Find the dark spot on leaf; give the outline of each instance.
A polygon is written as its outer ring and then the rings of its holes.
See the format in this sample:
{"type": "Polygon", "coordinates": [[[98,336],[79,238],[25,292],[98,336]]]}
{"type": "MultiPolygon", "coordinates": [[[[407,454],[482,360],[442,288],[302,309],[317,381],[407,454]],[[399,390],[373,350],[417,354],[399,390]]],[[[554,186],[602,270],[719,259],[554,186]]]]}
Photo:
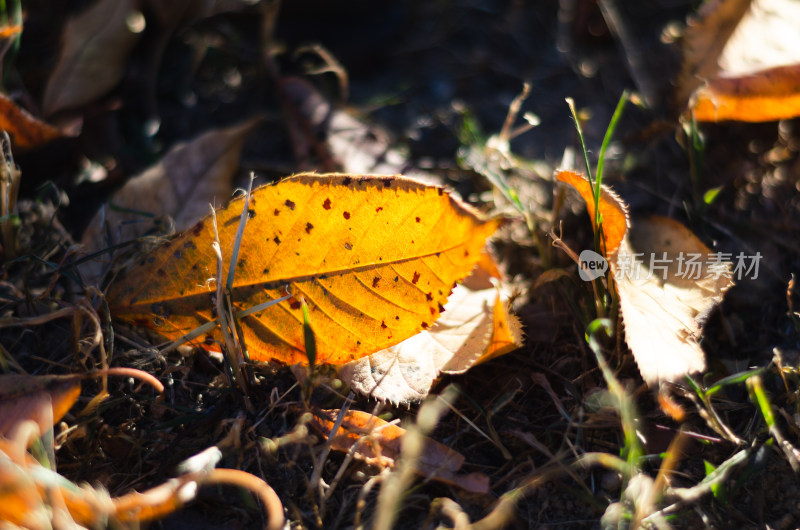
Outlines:
{"type": "Polygon", "coordinates": [[[359,345],[360,347],[361,343],[360,341],[359,341],[357,341],[357,345],[359,345]]]}
{"type": "Polygon", "coordinates": [[[329,198],[326,198],[324,202],[323,203],[323,208],[327,210],[330,210],[331,208],[331,202],[329,198]]]}
{"type": "Polygon", "coordinates": [[[382,321],[381,326],[381,328],[386,329],[387,329],[388,326],[386,325],[385,321],[382,321]]]}
{"type": "Polygon", "coordinates": [[[445,312],[445,308],[443,307],[441,303],[440,304],[439,302],[438,307],[440,313],[445,312]]]}
{"type": "Polygon", "coordinates": [[[309,234],[311,233],[311,230],[315,227],[309,222],[307,222],[305,227],[305,231],[309,234]]]}
{"type": "Polygon", "coordinates": [[[280,212],[278,208],[274,209],[274,216],[279,216],[280,212]]]}
{"type": "Polygon", "coordinates": [[[415,241],[413,240],[411,240],[411,244],[415,244],[415,241]]]}
{"type": "Polygon", "coordinates": [[[351,215],[348,211],[344,211],[343,214],[344,219],[349,220],[351,215]]]}
{"type": "Polygon", "coordinates": [[[281,242],[280,238],[276,235],[277,236],[274,236],[273,240],[276,244],[280,244],[281,242]]]}
{"type": "Polygon", "coordinates": [[[383,207],[377,207],[375,211],[377,212],[375,213],[377,213],[383,210],[383,207]]]}
{"type": "Polygon", "coordinates": [[[372,283],[372,287],[375,288],[377,287],[380,281],[380,277],[377,276],[373,278],[372,283]]]}
{"type": "Polygon", "coordinates": [[[439,188],[437,189],[439,196],[442,196],[444,192],[442,188],[439,188]]]}
{"type": "Polygon", "coordinates": [[[420,223],[421,222],[421,218],[417,216],[415,219],[417,223],[420,223]]]}
{"type": "Polygon", "coordinates": [[[468,257],[469,256],[469,252],[470,251],[466,250],[464,252],[464,257],[468,257]]]}
{"type": "Polygon", "coordinates": [[[186,241],[188,242],[184,243],[183,247],[189,249],[195,249],[197,248],[194,242],[192,241],[186,241]]]}
{"type": "Polygon", "coordinates": [[[398,282],[399,280],[399,276],[394,276],[396,277],[392,280],[395,282],[398,282]]]}
{"type": "Polygon", "coordinates": [[[296,205],[294,202],[288,199],[287,199],[284,204],[291,210],[294,210],[296,205]]]}
{"type": "Polygon", "coordinates": [[[413,275],[412,282],[413,284],[417,284],[420,278],[420,274],[419,273],[415,271],[413,275]]]}
{"type": "Polygon", "coordinates": [[[182,256],[182,255],[181,251],[178,250],[173,253],[173,255],[176,259],[180,259],[182,256]]]}
{"type": "Polygon", "coordinates": [[[240,269],[245,267],[246,260],[243,258],[241,259],[239,259],[237,263],[237,268],[241,268],[240,269]]]}
{"type": "Polygon", "coordinates": [[[427,329],[429,326],[427,322],[422,322],[421,326],[423,329],[427,329]]]}
{"type": "Polygon", "coordinates": [[[387,178],[383,179],[383,183],[384,187],[390,187],[394,179],[390,177],[391,178],[387,178]]]}
{"type": "Polygon", "coordinates": [[[294,310],[300,309],[302,304],[297,300],[293,298],[292,297],[289,301],[290,308],[294,310]]]}
{"type": "Polygon", "coordinates": [[[428,301],[432,301],[433,299],[432,293],[426,293],[426,300],[428,301]]]}
{"type": "Polygon", "coordinates": [[[251,208],[249,209],[248,210],[248,218],[251,219],[255,217],[256,215],[256,210],[255,210],[251,208]]]}
{"type": "Polygon", "coordinates": [[[353,180],[349,177],[345,177],[342,182],[344,184],[342,185],[349,186],[352,181],[353,180]]]}
{"type": "Polygon", "coordinates": [[[328,278],[328,275],[326,274],[321,274],[319,277],[320,280],[323,280],[328,278]]]}
{"type": "Polygon", "coordinates": [[[399,316],[395,316],[395,320],[398,320],[399,322],[400,317],[399,316]]]}
{"type": "Polygon", "coordinates": [[[198,222],[192,229],[192,233],[195,237],[199,236],[202,231],[204,226],[203,222],[198,222]]]}
{"type": "Polygon", "coordinates": [[[352,245],[349,243],[345,243],[344,246],[347,250],[352,250],[352,245]]]}
{"type": "Polygon", "coordinates": [[[436,313],[436,312],[435,308],[431,307],[429,307],[430,313],[431,315],[435,315],[436,313]]]}

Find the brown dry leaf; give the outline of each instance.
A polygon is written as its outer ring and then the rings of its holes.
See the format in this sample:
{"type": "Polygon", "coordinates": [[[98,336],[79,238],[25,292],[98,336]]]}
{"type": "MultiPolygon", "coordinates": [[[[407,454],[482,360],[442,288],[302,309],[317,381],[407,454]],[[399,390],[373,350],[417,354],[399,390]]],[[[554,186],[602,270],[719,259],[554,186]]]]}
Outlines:
{"type": "Polygon", "coordinates": [[[353,110],[338,108],[328,100],[307,80],[296,77],[285,77],[280,79],[280,88],[285,95],[285,107],[291,118],[287,123],[295,151],[295,156],[302,164],[314,154],[325,169],[357,174],[402,174],[432,184],[442,183],[441,178],[413,167],[406,154],[393,146],[388,132],[366,122],[355,115],[353,110]]]}
{"type": "MultiPolygon", "coordinates": [[[[711,311],[720,302],[725,291],[732,285],[731,264],[723,259],[723,255],[713,253],[690,231],[676,221],[661,217],[636,221],[626,232],[627,207],[615,194],[604,188],[600,206],[604,216],[603,229],[615,234],[621,231],[624,235],[617,249],[606,254],[619,298],[626,339],[645,381],[654,384],[703,370],[705,366],[704,354],[698,343],[701,335],[701,328],[711,311]],[[615,211],[616,215],[607,217],[605,213],[615,211]]],[[[557,179],[572,183],[575,179],[575,173],[562,171],[557,175],[557,179]]],[[[594,201],[586,186],[575,187],[588,204],[594,201]]]]}
{"type": "Polygon", "coordinates": [[[26,111],[18,106],[5,95],[0,94],[0,130],[4,130],[10,133],[14,147],[23,151],[43,146],[51,141],[64,136],[74,136],[75,132],[68,132],[55,127],[36,118],[26,111]]]}
{"type": "Polygon", "coordinates": [[[730,120],[757,122],[789,118],[800,115],[800,98],[796,95],[800,82],[800,3],[794,0],[717,0],[703,5],[696,17],[690,21],[685,34],[683,47],[684,61],[676,92],[677,101],[682,108],[688,102],[697,120],[711,122],[730,120]]]}
{"type": "Polygon", "coordinates": [[[128,55],[140,37],[140,33],[136,33],[129,28],[128,18],[136,12],[136,0],[99,0],[84,12],[70,19],[66,24],[62,39],[62,49],[59,61],[45,88],[42,105],[44,114],[49,116],[60,110],[76,107],[88,103],[105,94],[119,82],[124,72],[128,55]]]}
{"type": "MultiPolygon", "coordinates": [[[[347,452],[354,448],[354,457],[375,466],[393,468],[396,461],[401,455],[402,443],[406,430],[364,411],[350,410],[345,413],[340,427],[333,438],[331,447],[338,451],[347,452]]],[[[489,477],[481,473],[457,474],[465,460],[463,455],[425,436],[425,444],[415,464],[415,470],[421,475],[434,480],[457,486],[468,491],[479,493],[487,493],[489,489],[489,477]]],[[[313,416],[311,424],[323,434],[329,437],[340,410],[323,410],[313,416]]]]}
{"type": "Polygon", "coordinates": [[[339,368],[339,377],[354,390],[383,401],[405,403],[422,400],[441,373],[459,374],[476,365],[516,349],[522,345],[521,325],[516,317],[508,312],[508,296],[502,288],[493,286],[492,278],[499,280],[501,276],[493,261],[487,256],[469,276],[453,290],[441,316],[430,330],[425,330],[396,345],[344,365],[339,368]]]}
{"type": "MultiPolygon", "coordinates": [[[[289,363],[306,363],[301,298],[307,302],[316,339],[317,363],[342,364],[398,343],[433,325],[456,282],[465,277],[479,260],[484,243],[500,224],[499,219],[487,220],[440,188],[399,177],[300,174],[254,191],[248,209],[249,216],[237,262],[232,297],[237,312],[282,297],[288,288],[293,298],[240,320],[251,359],[289,363]]],[[[113,316],[152,329],[168,338],[175,339],[214,319],[212,298],[217,288],[207,280],[217,275],[212,221],[208,217],[148,255],[110,287],[107,295],[113,316]]],[[[216,214],[226,269],[244,202],[241,197],[216,214]]],[[[218,330],[205,339],[204,347],[217,350],[218,330]]]]}
{"type": "MultiPolygon", "coordinates": [[[[184,230],[209,212],[209,204],[221,201],[230,196],[233,179],[238,169],[241,151],[246,137],[258,123],[258,118],[226,128],[209,131],[187,142],[174,145],[159,163],[129,180],[111,199],[114,209],[106,208],[96,214],[83,234],[82,243],[90,254],[118,243],[134,239],[154,230],[158,233],[170,233],[172,226],[165,218],[171,218],[176,230],[184,230]],[[152,215],[151,219],[135,211],[152,215]]],[[[110,261],[110,257],[106,255],[99,257],[82,269],[90,284],[96,283],[100,272],[110,261]]]]}

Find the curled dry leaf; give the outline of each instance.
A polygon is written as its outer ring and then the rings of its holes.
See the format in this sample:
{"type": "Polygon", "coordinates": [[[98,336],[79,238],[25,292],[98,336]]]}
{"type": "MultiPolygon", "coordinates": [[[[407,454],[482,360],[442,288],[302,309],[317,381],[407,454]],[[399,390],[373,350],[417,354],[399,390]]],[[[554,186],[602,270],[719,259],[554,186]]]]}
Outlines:
{"type": "Polygon", "coordinates": [[[75,136],[74,132],[65,131],[40,120],[18,106],[5,95],[0,94],[0,129],[9,132],[14,147],[23,151],[40,147],[60,137],[67,136],[75,136]]]}
{"type": "Polygon", "coordinates": [[[681,108],[688,103],[697,121],[713,122],[731,120],[751,122],[759,122],[790,118],[800,115],[800,98],[797,94],[800,86],[800,35],[797,24],[800,14],[800,3],[793,0],[716,0],[704,3],[696,17],[690,20],[685,33],[683,45],[683,68],[677,84],[676,98],[681,108]]]}
{"type": "Polygon", "coordinates": [[[423,399],[441,373],[455,374],[464,372],[473,366],[509,352],[523,345],[521,327],[517,318],[508,311],[508,297],[502,285],[494,286],[492,280],[500,281],[501,275],[488,255],[484,253],[484,258],[467,278],[453,290],[441,316],[430,330],[425,330],[396,345],[344,365],[339,368],[339,377],[354,390],[377,399],[397,403],[406,403],[423,399]]]}
{"type": "Polygon", "coordinates": [[[60,110],[86,104],[105,94],[119,82],[124,72],[127,57],[141,35],[132,31],[128,23],[128,17],[135,12],[136,1],[132,0],[99,0],[84,12],[67,21],[62,40],[62,51],[57,65],[46,86],[42,103],[44,114],[48,116],[60,110]]]}
{"type": "MultiPolygon", "coordinates": [[[[638,220],[627,230],[627,207],[611,190],[603,189],[600,206],[603,217],[603,231],[609,230],[606,240],[616,240],[617,234],[624,234],[616,248],[610,245],[606,254],[619,298],[626,339],[644,379],[651,385],[705,369],[704,354],[698,343],[702,326],[712,310],[721,300],[725,291],[732,285],[731,264],[723,259],[721,254],[713,253],[690,231],[676,221],[661,217],[638,220]]],[[[556,178],[570,184],[577,183],[575,187],[588,205],[594,201],[587,182],[575,172],[561,171],[556,178]]]]}
{"type": "MultiPolygon", "coordinates": [[[[399,177],[301,174],[254,191],[247,209],[249,216],[237,261],[232,296],[236,312],[282,297],[288,290],[293,296],[288,300],[240,320],[251,360],[277,360],[289,364],[306,363],[301,299],[309,304],[311,325],[315,333],[318,363],[343,364],[390,346],[433,326],[456,282],[464,278],[479,259],[486,240],[499,226],[500,220],[486,220],[440,188],[399,177]]],[[[168,338],[177,338],[216,318],[212,312],[215,289],[207,280],[216,276],[216,258],[212,248],[215,233],[208,217],[143,258],[110,288],[107,295],[113,316],[152,329],[168,338]]],[[[226,268],[244,203],[241,197],[216,214],[226,268]]],[[[220,339],[217,329],[204,338],[204,347],[215,350],[220,339]]]]}
{"type": "MultiPolygon", "coordinates": [[[[353,451],[354,457],[374,466],[393,468],[401,453],[403,440],[406,430],[363,411],[351,410],[346,412],[339,428],[333,438],[331,446],[334,450],[345,452],[353,451]]],[[[489,489],[489,477],[481,473],[457,474],[465,460],[463,455],[428,437],[424,437],[425,444],[415,465],[415,470],[421,475],[434,480],[457,486],[468,491],[479,493],[487,493],[489,489]]],[[[313,416],[311,425],[329,438],[340,410],[323,410],[313,416]]]]}
{"type": "MultiPolygon", "coordinates": [[[[164,233],[170,232],[172,227],[164,218],[172,219],[175,229],[183,230],[208,213],[209,204],[230,196],[233,179],[238,169],[241,151],[247,136],[258,123],[258,118],[226,128],[209,131],[187,142],[174,145],[159,163],[129,180],[111,199],[114,208],[105,208],[96,214],[82,236],[82,243],[91,254],[117,243],[134,239],[149,232],[164,233]]],[[[81,269],[90,284],[95,283],[104,267],[111,259],[105,254],[81,269]]]]}

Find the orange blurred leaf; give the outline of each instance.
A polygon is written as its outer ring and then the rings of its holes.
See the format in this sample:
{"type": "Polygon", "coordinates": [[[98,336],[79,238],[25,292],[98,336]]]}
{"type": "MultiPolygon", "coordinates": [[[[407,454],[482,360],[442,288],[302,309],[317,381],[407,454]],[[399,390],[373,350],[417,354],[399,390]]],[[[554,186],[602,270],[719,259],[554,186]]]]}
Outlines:
{"type": "Polygon", "coordinates": [[[7,374],[0,376],[0,436],[8,437],[12,430],[23,421],[32,420],[36,422],[41,432],[45,432],[64,416],[80,395],[82,375],[58,375],[42,376],[7,374]]]}
{"type": "Polygon", "coordinates": [[[67,22],[62,39],[62,49],[59,61],[46,86],[42,104],[44,114],[49,116],[60,110],[86,104],[105,94],[119,82],[125,70],[127,57],[140,36],[129,28],[128,18],[135,10],[136,2],[132,0],[98,0],[90,7],[67,22]]]}
{"type": "MultiPolygon", "coordinates": [[[[676,221],[661,216],[633,222],[630,229],[623,231],[618,247],[607,255],[619,299],[626,340],[645,381],[651,384],[666,380],[673,380],[687,374],[703,370],[705,366],[704,354],[698,343],[702,326],[712,310],[721,300],[724,293],[731,285],[730,264],[719,254],[712,253],[693,233],[676,221]]],[[[600,204],[601,213],[615,220],[612,233],[606,235],[606,240],[617,241],[620,225],[627,225],[627,206],[610,190],[603,187],[600,204]]],[[[589,185],[579,184],[578,190],[587,202],[592,198],[584,196],[589,185]]]]}
{"type": "MultiPolygon", "coordinates": [[[[308,303],[319,363],[343,364],[397,343],[434,324],[455,283],[467,275],[479,258],[486,239],[498,228],[499,220],[483,220],[477,213],[439,188],[400,177],[301,174],[254,191],[248,208],[249,218],[237,264],[232,297],[237,312],[283,296],[288,288],[294,297],[241,320],[251,359],[289,363],[306,363],[301,298],[308,303]]],[[[216,276],[212,223],[208,217],[142,259],[108,290],[108,300],[115,317],[151,328],[168,338],[178,338],[213,319],[211,298],[216,289],[207,280],[216,276]]],[[[226,253],[232,248],[244,201],[241,197],[217,213],[220,243],[226,253]]],[[[207,337],[205,346],[210,349],[219,338],[216,330],[207,337]]]]}
{"type": "MultiPolygon", "coordinates": [[[[351,410],[346,412],[339,428],[332,440],[331,447],[336,451],[347,452],[354,448],[354,457],[371,465],[393,468],[401,453],[403,440],[406,430],[363,411],[351,410]]],[[[465,490],[480,493],[487,493],[489,488],[489,477],[480,473],[474,473],[463,475],[457,474],[465,460],[463,455],[428,437],[423,437],[424,445],[414,468],[419,474],[428,478],[460,487],[465,490]]],[[[340,410],[323,410],[313,416],[311,424],[322,433],[329,437],[340,410]]]]}
{"type": "Polygon", "coordinates": [[[59,137],[73,135],[40,120],[33,116],[25,110],[19,107],[5,95],[0,94],[0,129],[9,132],[15,147],[21,150],[27,150],[42,146],[59,137]]]}
{"type": "Polygon", "coordinates": [[[22,25],[6,25],[0,28],[0,39],[3,39],[17,35],[19,35],[22,31],[22,25]]]}
{"type": "Polygon", "coordinates": [[[677,81],[676,100],[680,107],[688,106],[698,121],[715,122],[731,120],[749,122],[760,122],[792,118],[800,115],[800,34],[797,30],[797,21],[800,16],[800,3],[793,0],[715,0],[704,3],[696,16],[690,19],[683,41],[683,64],[681,74],[677,81]]]}
{"type": "Polygon", "coordinates": [[[457,374],[464,372],[473,366],[509,352],[522,346],[521,327],[516,317],[508,312],[507,303],[508,298],[501,285],[495,287],[491,280],[500,281],[500,273],[488,254],[484,253],[485,258],[467,278],[453,290],[441,316],[430,330],[425,330],[396,345],[339,367],[339,378],[356,391],[374,398],[400,404],[423,399],[441,373],[457,374]]]}
{"type": "Polygon", "coordinates": [[[730,120],[749,122],[760,122],[791,118],[800,116],[800,64],[777,67],[745,76],[732,78],[717,78],[696,91],[693,98],[693,114],[698,121],[714,122],[730,120]]]}

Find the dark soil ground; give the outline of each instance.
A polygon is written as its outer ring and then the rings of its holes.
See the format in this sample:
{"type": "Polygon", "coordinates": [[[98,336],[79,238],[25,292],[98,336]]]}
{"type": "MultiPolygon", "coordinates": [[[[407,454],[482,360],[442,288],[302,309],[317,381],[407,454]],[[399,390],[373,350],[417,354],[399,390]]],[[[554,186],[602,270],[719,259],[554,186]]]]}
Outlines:
{"type": "MultiPolygon", "coordinates": [[[[475,119],[486,136],[500,132],[512,99],[530,82],[530,95],[521,108],[538,116],[541,124],[511,141],[513,153],[537,163],[537,171],[510,175],[511,183],[541,219],[542,238],[554,219],[562,222],[563,238],[575,249],[591,246],[591,226],[577,199],[554,213],[553,169],[560,165],[566,148],[580,152],[575,129],[565,98],[572,97],[581,113],[590,156],[595,157],[622,90],[648,91],[650,108],[627,106],[606,165],[606,180],[630,205],[632,215],[662,214],[685,222],[711,249],[762,255],[760,276],[733,286],[706,326],[703,343],[710,370],[696,380],[709,382],[754,367],[768,367],[761,377],[776,411],[778,428],[791,446],[800,444],[798,394],[800,347],[799,293],[789,282],[800,270],[800,123],[796,120],[758,124],[701,125],[706,151],[695,175],[671,94],[680,63],[679,43],[665,37],[681,27],[698,2],[676,0],[617,2],[622,21],[646,62],[634,81],[626,55],[594,1],[488,1],[392,2],[297,0],[284,2],[275,21],[274,43],[283,47],[272,64],[265,63],[260,5],[182,24],[168,39],[158,68],[152,70],[159,25],[150,25],[131,56],[122,84],[106,99],[85,111],[82,135],[15,158],[23,173],[21,198],[38,199],[22,217],[29,250],[58,263],[71,238],[76,241],[98,207],[127,178],[155,163],[173,143],[258,115],[265,117],[246,143],[239,168],[240,185],[252,170],[266,181],[304,169],[331,170],[317,155],[298,159],[288,130],[294,117],[281,110],[274,75],[302,77],[339,108],[364,121],[407,156],[403,172],[426,170],[473,202],[492,188],[484,178],[458,164],[465,115],[475,119]],[[294,51],[306,44],[322,44],[341,65],[348,77],[346,98],[335,74],[309,75],[319,57],[294,51]],[[85,160],[115,161],[107,179],[99,183],[77,182],[85,160]],[[701,193],[722,187],[714,203],[704,204],[701,193]],[[152,117],[161,119],[156,135],[144,134],[152,117]],[[782,372],[773,363],[777,351],[783,358],[782,372]],[[54,224],[50,205],[60,199],[54,224]]],[[[545,260],[519,222],[506,226],[494,248],[519,294],[513,306],[526,328],[524,348],[437,384],[434,393],[455,382],[461,391],[453,412],[444,416],[431,436],[466,456],[465,472],[483,472],[491,478],[491,493],[478,496],[441,483],[417,481],[407,493],[397,519],[399,528],[453,526],[452,519],[432,507],[433,499],[451,497],[473,522],[489,515],[503,494],[519,495],[506,525],[512,528],[596,528],[610,504],[619,501],[624,484],[617,473],[602,467],[567,469],[577,456],[596,451],[619,455],[624,445],[617,412],[596,404],[606,385],[584,336],[593,294],[581,282],[564,280],[536,286],[546,268],[564,268],[578,275],[568,257],[550,247],[545,260]],[[496,442],[483,436],[466,421],[498,434],[496,442]]],[[[247,413],[226,379],[222,363],[201,353],[160,355],[136,331],[115,328],[113,364],[151,371],[169,387],[164,403],[129,382],[111,381],[110,395],[91,420],[67,416],[66,423],[79,425],[57,452],[58,471],[72,481],[100,484],[116,495],[157,485],[174,476],[177,463],[216,443],[225,447],[221,466],[243,469],[264,478],[280,495],[292,527],[350,528],[358,511],[367,528],[374,515],[375,492],[360,506],[356,498],[376,469],[351,463],[331,497],[322,506],[309,487],[320,439],[311,434],[271,452],[262,449],[261,438],[278,439],[294,431],[305,409],[301,389],[287,367],[257,365],[259,384],[253,391],[256,413],[247,413]]],[[[642,471],[655,478],[664,452],[680,427],[692,433],[671,479],[674,486],[694,486],[706,476],[704,461],[717,466],[745,448],[749,455],[716,492],[684,505],[667,519],[676,528],[795,528],[800,526],[800,483],[785,454],[772,439],[744,383],[725,388],[713,405],[742,444],[723,440],[680,389],[674,392],[687,414],[681,425],[661,410],[654,392],[646,388],[629,353],[611,343],[607,352],[614,371],[639,407],[638,426],[649,457],[642,471]]],[[[60,373],[90,369],[96,361],[78,356],[69,323],[52,323],[33,329],[6,328],[0,331],[0,344],[29,373],[60,373]]],[[[17,64],[21,81],[36,98],[56,58],[62,20],[88,2],[57,5],[31,0],[17,64]]],[[[234,489],[205,488],[196,502],[152,528],[255,528],[264,524],[256,501],[234,489]]],[[[29,295],[27,303],[4,302],[2,313],[20,315],[47,311],[52,276],[39,260],[3,264],[4,282],[29,295]]],[[[310,400],[314,407],[340,408],[343,394],[321,385],[310,400]]],[[[333,453],[325,460],[322,478],[330,484],[346,457],[333,453]]],[[[81,294],[67,276],[61,276],[56,290],[65,298],[81,294]]],[[[382,409],[403,420],[413,420],[418,406],[382,409]]],[[[353,407],[373,412],[375,403],[358,397],[353,407]]],[[[87,382],[82,400],[88,401],[99,387],[87,382]]]]}

